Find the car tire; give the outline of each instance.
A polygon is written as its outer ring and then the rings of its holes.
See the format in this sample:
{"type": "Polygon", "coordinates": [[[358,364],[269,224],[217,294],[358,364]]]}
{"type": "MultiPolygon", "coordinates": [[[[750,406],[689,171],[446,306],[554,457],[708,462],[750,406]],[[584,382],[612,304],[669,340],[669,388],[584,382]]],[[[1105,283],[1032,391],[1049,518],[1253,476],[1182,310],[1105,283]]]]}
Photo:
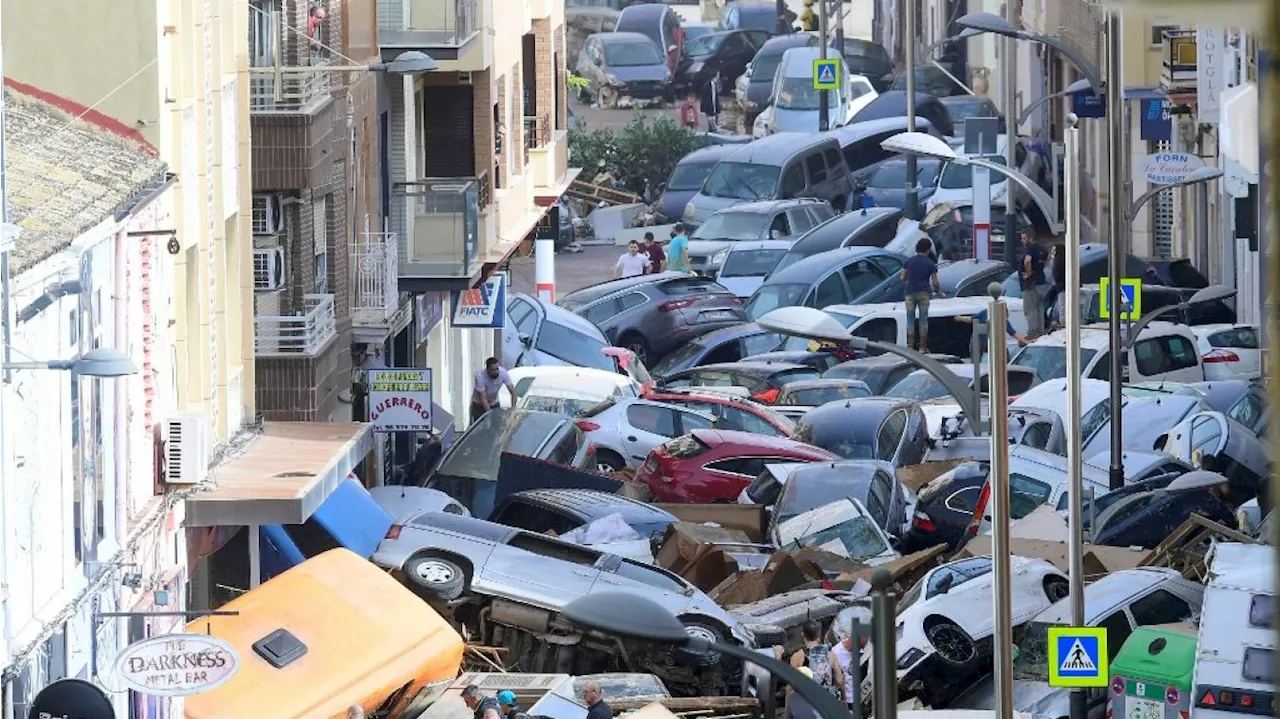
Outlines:
{"type": "Polygon", "coordinates": [[[925,635],[934,648],[939,659],[949,665],[956,667],[967,667],[977,658],[977,645],[961,627],[952,621],[944,618],[938,618],[925,625],[925,635]]]}
{"type": "Polygon", "coordinates": [[[1069,584],[1067,580],[1061,577],[1055,576],[1045,577],[1043,585],[1046,596],[1051,603],[1055,603],[1069,596],[1069,584]]]}
{"type": "MultiPolygon", "coordinates": [[[[723,630],[710,622],[703,620],[682,618],[681,621],[689,635],[703,638],[713,643],[722,643],[726,641],[723,630]]],[[[694,666],[701,667],[714,666],[722,660],[719,652],[715,651],[700,653],[681,648],[674,649],[676,658],[683,663],[694,666]]]]}
{"type": "Polygon", "coordinates": [[[646,367],[650,366],[650,350],[648,345],[644,338],[638,334],[631,333],[624,336],[621,340],[621,346],[626,349],[632,351],[637,357],[646,367]]]}
{"type": "Polygon", "coordinates": [[[616,453],[610,450],[604,449],[598,449],[596,453],[596,466],[598,471],[603,472],[618,472],[626,468],[626,463],[624,459],[616,453]]]}
{"type": "Polygon", "coordinates": [[[447,559],[433,556],[424,556],[411,559],[404,566],[404,575],[421,593],[435,599],[450,601],[458,598],[463,594],[466,584],[466,575],[463,569],[456,563],[447,559]]]}

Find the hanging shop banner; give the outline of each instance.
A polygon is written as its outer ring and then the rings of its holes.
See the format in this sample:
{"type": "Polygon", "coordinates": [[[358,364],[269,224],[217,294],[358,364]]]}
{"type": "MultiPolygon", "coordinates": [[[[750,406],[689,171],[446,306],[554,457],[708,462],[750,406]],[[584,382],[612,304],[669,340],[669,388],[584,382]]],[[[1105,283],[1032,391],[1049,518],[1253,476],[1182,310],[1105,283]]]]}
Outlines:
{"type": "Polygon", "coordinates": [[[1147,155],[1139,164],[1139,170],[1148,183],[1159,185],[1168,184],[1173,184],[1186,181],[1194,172],[1204,167],[1204,162],[1198,156],[1187,153],[1171,152],[1164,152],[1147,155]]]}
{"type": "Polygon", "coordinates": [[[487,328],[498,329],[504,326],[506,299],[507,277],[506,273],[495,273],[478,287],[452,292],[452,325],[456,328],[487,328]]]}
{"type": "Polygon", "coordinates": [[[119,676],[131,689],[140,693],[158,696],[186,696],[205,692],[228,681],[238,671],[239,655],[235,648],[225,640],[212,636],[197,634],[170,634],[152,637],[131,644],[120,653],[115,665],[119,676]]]}
{"type": "Polygon", "coordinates": [[[368,369],[368,421],[376,432],[430,432],[432,428],[432,370],[427,368],[368,369]]]}
{"type": "Polygon", "coordinates": [[[27,715],[28,719],[115,719],[115,712],[112,704],[103,690],[90,682],[78,679],[61,679],[50,684],[40,691],[31,703],[27,715]]]}
{"type": "Polygon", "coordinates": [[[1171,114],[1173,105],[1171,101],[1165,98],[1143,98],[1139,102],[1141,115],[1140,128],[1140,139],[1145,141],[1160,142],[1170,142],[1172,138],[1172,127],[1171,114]]]}

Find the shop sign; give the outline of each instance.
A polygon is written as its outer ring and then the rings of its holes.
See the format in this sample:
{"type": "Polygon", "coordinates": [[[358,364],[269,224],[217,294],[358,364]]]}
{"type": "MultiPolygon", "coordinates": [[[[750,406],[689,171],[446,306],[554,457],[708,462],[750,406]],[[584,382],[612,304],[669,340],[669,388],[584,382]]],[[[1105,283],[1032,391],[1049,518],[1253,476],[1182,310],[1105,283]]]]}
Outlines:
{"type": "Polygon", "coordinates": [[[416,341],[419,345],[426,341],[430,332],[443,317],[443,297],[441,293],[435,292],[426,292],[415,296],[416,341]]]}
{"type": "Polygon", "coordinates": [[[1153,184],[1172,184],[1185,181],[1193,172],[1204,167],[1204,162],[1197,156],[1187,153],[1166,152],[1147,155],[1140,164],[1140,169],[1147,182],[1153,184]]]}
{"type": "Polygon", "coordinates": [[[28,719],[115,719],[115,713],[111,702],[103,690],[90,682],[79,679],[61,679],[50,684],[40,691],[32,701],[27,715],[28,719]]]}
{"type": "Polygon", "coordinates": [[[452,326],[456,328],[487,328],[498,329],[504,326],[506,299],[507,277],[504,273],[495,273],[478,287],[452,292],[452,326]]]}
{"type": "Polygon", "coordinates": [[[121,652],[116,662],[116,669],[123,682],[139,693],[158,696],[186,696],[205,692],[226,682],[236,673],[239,663],[239,655],[233,646],[218,637],[198,634],[169,634],[145,639],[130,645],[121,652]]]}
{"type": "Polygon", "coordinates": [[[432,428],[432,370],[427,368],[368,369],[368,385],[367,405],[369,409],[368,421],[376,432],[429,432],[432,428]]]}

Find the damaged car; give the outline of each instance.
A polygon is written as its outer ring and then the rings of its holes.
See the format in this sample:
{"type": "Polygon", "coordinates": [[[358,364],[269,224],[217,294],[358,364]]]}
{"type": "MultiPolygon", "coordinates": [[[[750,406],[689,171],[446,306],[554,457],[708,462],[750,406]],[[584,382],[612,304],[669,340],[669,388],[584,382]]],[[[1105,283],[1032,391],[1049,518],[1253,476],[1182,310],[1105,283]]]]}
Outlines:
{"type": "Polygon", "coordinates": [[[779,549],[818,548],[869,566],[877,566],[894,560],[902,556],[893,548],[897,542],[886,534],[864,505],[855,498],[846,497],[777,523],[772,527],[770,539],[779,549]]]}
{"type": "Polygon", "coordinates": [[[615,31],[611,33],[599,33],[588,38],[578,58],[576,72],[589,82],[587,89],[601,108],[617,108],[622,98],[648,103],[661,103],[669,98],[672,75],[664,56],[647,36],[640,33],[615,31]]]}

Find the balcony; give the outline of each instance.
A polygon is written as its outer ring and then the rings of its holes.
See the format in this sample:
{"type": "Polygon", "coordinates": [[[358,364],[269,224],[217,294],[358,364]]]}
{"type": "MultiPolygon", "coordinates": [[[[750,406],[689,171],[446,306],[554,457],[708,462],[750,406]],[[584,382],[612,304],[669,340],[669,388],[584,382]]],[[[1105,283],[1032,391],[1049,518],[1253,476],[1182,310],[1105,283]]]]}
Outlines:
{"type": "Polygon", "coordinates": [[[566,131],[553,131],[549,116],[545,114],[538,118],[526,118],[526,133],[525,138],[529,156],[526,163],[533,185],[533,191],[536,198],[557,198],[561,196],[575,177],[577,173],[568,167],[568,144],[566,131]],[[532,124],[528,120],[537,120],[532,124]]]}
{"type": "Polygon", "coordinates": [[[308,294],[303,296],[305,312],[292,316],[258,316],[254,317],[255,337],[255,352],[257,357],[296,358],[317,357],[336,336],[334,294],[308,294]]]}
{"type": "Polygon", "coordinates": [[[390,12],[380,13],[379,42],[382,47],[424,50],[453,50],[445,53],[434,52],[430,54],[438,59],[456,59],[458,49],[464,46],[477,35],[480,28],[480,0],[390,0],[390,12]],[[403,25],[394,19],[400,17],[398,13],[405,3],[409,5],[408,22],[403,25]]]}
{"type": "Polygon", "coordinates": [[[402,236],[399,243],[399,275],[401,279],[470,279],[478,273],[482,252],[480,241],[481,214],[492,202],[488,172],[475,177],[426,178],[406,183],[397,183],[394,191],[398,211],[404,213],[406,227],[412,228],[402,236]]]}
{"type": "Polygon", "coordinates": [[[312,60],[306,68],[279,68],[255,67],[251,69],[250,92],[250,110],[254,113],[312,113],[330,98],[332,73],[327,68],[332,62],[326,58],[312,60]]]}
{"type": "Polygon", "coordinates": [[[352,323],[357,326],[386,326],[399,308],[399,245],[397,233],[380,233],[365,231],[358,236],[352,249],[351,268],[352,275],[351,296],[352,323]]]}
{"type": "Polygon", "coordinates": [[[1194,92],[1197,86],[1197,39],[1195,30],[1165,31],[1162,52],[1162,70],[1161,85],[1166,91],[1185,92],[1194,92]]]}

